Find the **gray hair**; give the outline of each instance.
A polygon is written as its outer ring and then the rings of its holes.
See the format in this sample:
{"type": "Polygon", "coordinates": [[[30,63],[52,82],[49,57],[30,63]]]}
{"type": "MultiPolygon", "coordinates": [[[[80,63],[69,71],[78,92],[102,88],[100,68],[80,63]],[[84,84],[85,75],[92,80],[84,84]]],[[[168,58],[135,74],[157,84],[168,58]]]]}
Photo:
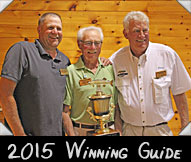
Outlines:
{"type": "Polygon", "coordinates": [[[147,15],[140,11],[132,11],[128,13],[125,17],[123,21],[124,30],[125,29],[129,29],[129,26],[130,20],[135,20],[139,21],[146,22],[149,28],[149,19],[147,15]]]}
{"type": "Polygon", "coordinates": [[[40,26],[44,21],[47,16],[58,17],[61,21],[62,22],[61,16],[59,14],[51,12],[47,12],[49,13],[44,13],[40,18],[38,22],[38,26],[40,26]]]}
{"type": "Polygon", "coordinates": [[[95,30],[99,32],[100,33],[101,41],[103,41],[103,33],[101,28],[100,27],[90,26],[89,27],[85,27],[80,29],[78,32],[77,36],[77,40],[82,40],[83,36],[84,36],[84,32],[86,31],[95,30]]]}

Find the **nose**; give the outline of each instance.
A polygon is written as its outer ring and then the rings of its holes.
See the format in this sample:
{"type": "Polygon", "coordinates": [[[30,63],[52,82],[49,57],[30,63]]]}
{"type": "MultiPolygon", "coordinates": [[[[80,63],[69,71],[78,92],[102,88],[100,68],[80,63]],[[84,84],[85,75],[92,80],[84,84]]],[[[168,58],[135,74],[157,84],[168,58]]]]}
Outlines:
{"type": "Polygon", "coordinates": [[[96,47],[93,41],[90,47],[92,49],[96,49],[96,47]]]}
{"type": "Polygon", "coordinates": [[[52,33],[57,34],[58,32],[57,28],[56,27],[52,29],[52,33]]]}
{"type": "Polygon", "coordinates": [[[144,31],[142,30],[141,30],[139,35],[140,37],[144,37],[145,35],[144,31]]]}

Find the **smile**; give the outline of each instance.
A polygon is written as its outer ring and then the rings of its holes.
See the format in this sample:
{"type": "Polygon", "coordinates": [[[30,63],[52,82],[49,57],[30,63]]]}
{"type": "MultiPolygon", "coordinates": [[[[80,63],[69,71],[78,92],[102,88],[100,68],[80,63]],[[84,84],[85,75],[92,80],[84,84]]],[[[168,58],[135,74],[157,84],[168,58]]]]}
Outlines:
{"type": "Polygon", "coordinates": [[[135,40],[138,42],[144,42],[146,40],[135,40]]]}
{"type": "Polygon", "coordinates": [[[49,36],[49,38],[54,39],[59,39],[59,37],[57,36],[55,37],[49,36]]]}
{"type": "Polygon", "coordinates": [[[89,51],[86,53],[91,54],[96,54],[96,51],[91,51],[93,52],[89,51]]]}

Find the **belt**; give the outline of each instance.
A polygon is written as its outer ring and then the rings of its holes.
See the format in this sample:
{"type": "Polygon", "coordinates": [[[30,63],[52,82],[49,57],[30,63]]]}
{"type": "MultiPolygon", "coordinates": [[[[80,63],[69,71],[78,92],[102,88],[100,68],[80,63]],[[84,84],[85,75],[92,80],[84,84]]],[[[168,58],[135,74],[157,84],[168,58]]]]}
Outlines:
{"type": "MultiPolygon", "coordinates": [[[[79,123],[75,123],[77,122],[72,121],[74,127],[82,128],[89,129],[100,129],[100,125],[90,125],[79,123]]],[[[114,122],[112,121],[107,123],[108,127],[114,124],[114,122]]]]}
{"type": "Polygon", "coordinates": [[[152,126],[142,126],[145,127],[154,127],[162,125],[164,125],[169,124],[167,122],[163,122],[152,126]]]}

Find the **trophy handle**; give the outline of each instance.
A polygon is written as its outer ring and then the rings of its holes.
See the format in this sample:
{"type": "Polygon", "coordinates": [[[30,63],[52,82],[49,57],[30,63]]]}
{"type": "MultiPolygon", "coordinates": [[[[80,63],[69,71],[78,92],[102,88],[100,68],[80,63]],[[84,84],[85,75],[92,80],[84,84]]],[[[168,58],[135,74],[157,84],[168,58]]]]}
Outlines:
{"type": "Polygon", "coordinates": [[[115,107],[116,106],[112,103],[110,104],[111,106],[111,110],[109,111],[113,112],[115,107]]]}
{"type": "Polygon", "coordinates": [[[108,115],[108,120],[109,120],[113,112],[114,112],[115,106],[112,102],[110,105],[111,107],[110,111],[108,115]]]}
{"type": "Polygon", "coordinates": [[[90,119],[92,119],[96,122],[97,122],[96,118],[92,112],[90,111],[92,111],[92,107],[88,107],[86,111],[89,113],[90,117],[90,119]]]}

